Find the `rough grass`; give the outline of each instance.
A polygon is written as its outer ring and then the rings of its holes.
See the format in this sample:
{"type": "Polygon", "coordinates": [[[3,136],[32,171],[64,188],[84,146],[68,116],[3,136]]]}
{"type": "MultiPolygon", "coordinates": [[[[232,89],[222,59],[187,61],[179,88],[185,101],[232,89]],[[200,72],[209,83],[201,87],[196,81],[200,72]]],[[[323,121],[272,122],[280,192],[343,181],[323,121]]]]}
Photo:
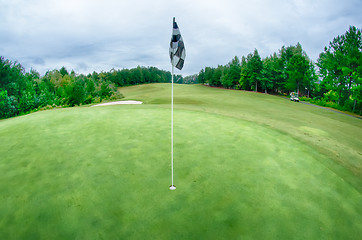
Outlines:
{"type": "Polygon", "coordinates": [[[208,88],[201,86],[175,86],[175,184],[178,190],[170,191],[170,125],[169,96],[170,84],[152,84],[119,89],[129,99],[145,101],[145,105],[90,107],[61,109],[34,113],[29,115],[0,121],[0,239],[358,239],[362,232],[362,195],[358,188],[361,157],[357,155],[361,150],[361,120],[306,106],[268,95],[208,88]],[[346,146],[350,151],[341,151],[346,146]],[[347,133],[352,134],[347,141],[347,133]]]}

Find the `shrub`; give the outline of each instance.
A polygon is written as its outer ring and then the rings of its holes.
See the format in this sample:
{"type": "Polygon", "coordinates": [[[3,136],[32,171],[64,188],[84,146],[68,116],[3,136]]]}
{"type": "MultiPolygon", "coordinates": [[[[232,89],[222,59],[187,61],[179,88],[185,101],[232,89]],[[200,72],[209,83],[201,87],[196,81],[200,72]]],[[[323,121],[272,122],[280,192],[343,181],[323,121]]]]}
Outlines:
{"type": "Polygon", "coordinates": [[[300,96],[299,99],[300,101],[304,101],[311,102],[312,99],[304,96],[300,96]]]}
{"type": "Polygon", "coordinates": [[[10,96],[9,98],[7,91],[6,90],[2,90],[1,92],[0,90],[0,119],[5,118],[7,118],[15,116],[18,114],[18,103],[15,97],[14,96],[10,96]]]}
{"type": "Polygon", "coordinates": [[[20,94],[19,104],[18,108],[20,113],[26,113],[38,107],[39,105],[39,100],[37,96],[36,97],[35,92],[32,93],[23,91],[21,95],[20,94]]]}
{"type": "Polygon", "coordinates": [[[116,100],[124,98],[124,95],[121,93],[117,91],[115,92],[111,95],[110,100],[116,100]]]}
{"type": "Polygon", "coordinates": [[[94,97],[93,102],[94,103],[100,103],[101,102],[101,98],[97,96],[98,97],[94,97]]]}

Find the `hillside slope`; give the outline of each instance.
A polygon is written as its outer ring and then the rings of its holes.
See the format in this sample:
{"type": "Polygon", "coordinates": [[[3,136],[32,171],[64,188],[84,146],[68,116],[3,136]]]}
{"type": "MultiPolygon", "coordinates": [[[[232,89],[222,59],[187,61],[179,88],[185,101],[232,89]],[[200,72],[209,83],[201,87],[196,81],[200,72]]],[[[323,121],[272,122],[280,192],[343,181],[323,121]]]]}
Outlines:
{"type": "MultiPolygon", "coordinates": [[[[174,97],[175,105],[175,109],[185,109],[223,115],[256,123],[274,129],[290,136],[316,149],[330,158],[333,162],[327,161],[323,163],[335,171],[355,186],[362,192],[362,119],[354,118],[324,109],[297,103],[275,96],[260,93],[212,88],[200,85],[179,85],[175,84],[174,97]]],[[[170,84],[151,84],[147,85],[135,86],[118,89],[125,95],[126,99],[140,100],[147,104],[163,104],[163,107],[169,108],[170,100],[170,84]]],[[[190,124],[192,124],[192,119],[190,119],[190,124]]]]}

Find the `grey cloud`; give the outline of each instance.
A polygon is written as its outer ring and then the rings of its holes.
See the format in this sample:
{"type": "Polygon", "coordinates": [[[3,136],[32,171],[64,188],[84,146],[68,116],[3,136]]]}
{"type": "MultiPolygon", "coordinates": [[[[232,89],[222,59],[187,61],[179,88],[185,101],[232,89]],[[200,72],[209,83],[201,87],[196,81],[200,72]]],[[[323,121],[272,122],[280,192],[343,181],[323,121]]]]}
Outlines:
{"type": "Polygon", "coordinates": [[[39,57],[34,57],[36,58],[33,58],[31,62],[36,65],[40,65],[44,66],[45,64],[45,60],[39,57]]]}
{"type": "Polygon", "coordinates": [[[32,67],[43,74],[46,70],[63,67],[84,73],[96,71],[107,71],[113,68],[130,68],[138,65],[158,67],[170,71],[168,49],[172,25],[172,17],[176,17],[184,40],[187,54],[185,65],[181,73],[184,75],[197,73],[206,66],[215,66],[225,64],[235,56],[245,56],[256,48],[263,57],[270,55],[284,45],[294,45],[299,41],[310,57],[315,60],[326,44],[336,36],[344,33],[350,24],[359,27],[362,21],[360,10],[362,6],[361,0],[307,0],[303,1],[277,0],[257,0],[253,1],[239,0],[210,0],[206,2],[197,0],[185,0],[176,9],[168,0],[140,1],[136,3],[123,0],[76,0],[51,1],[41,0],[33,0],[25,1],[0,1],[0,55],[17,60],[25,66],[28,71],[32,67]]]}

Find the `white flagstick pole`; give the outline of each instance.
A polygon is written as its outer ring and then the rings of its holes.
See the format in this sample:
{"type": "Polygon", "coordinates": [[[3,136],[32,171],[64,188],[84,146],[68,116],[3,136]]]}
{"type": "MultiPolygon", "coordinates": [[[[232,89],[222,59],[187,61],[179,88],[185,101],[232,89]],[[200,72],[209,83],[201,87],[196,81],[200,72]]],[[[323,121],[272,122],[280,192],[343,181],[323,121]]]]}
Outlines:
{"type": "Polygon", "coordinates": [[[172,63],[172,78],[171,95],[171,183],[172,183],[170,187],[171,190],[175,190],[176,188],[173,183],[173,87],[174,71],[174,67],[172,63]]]}

